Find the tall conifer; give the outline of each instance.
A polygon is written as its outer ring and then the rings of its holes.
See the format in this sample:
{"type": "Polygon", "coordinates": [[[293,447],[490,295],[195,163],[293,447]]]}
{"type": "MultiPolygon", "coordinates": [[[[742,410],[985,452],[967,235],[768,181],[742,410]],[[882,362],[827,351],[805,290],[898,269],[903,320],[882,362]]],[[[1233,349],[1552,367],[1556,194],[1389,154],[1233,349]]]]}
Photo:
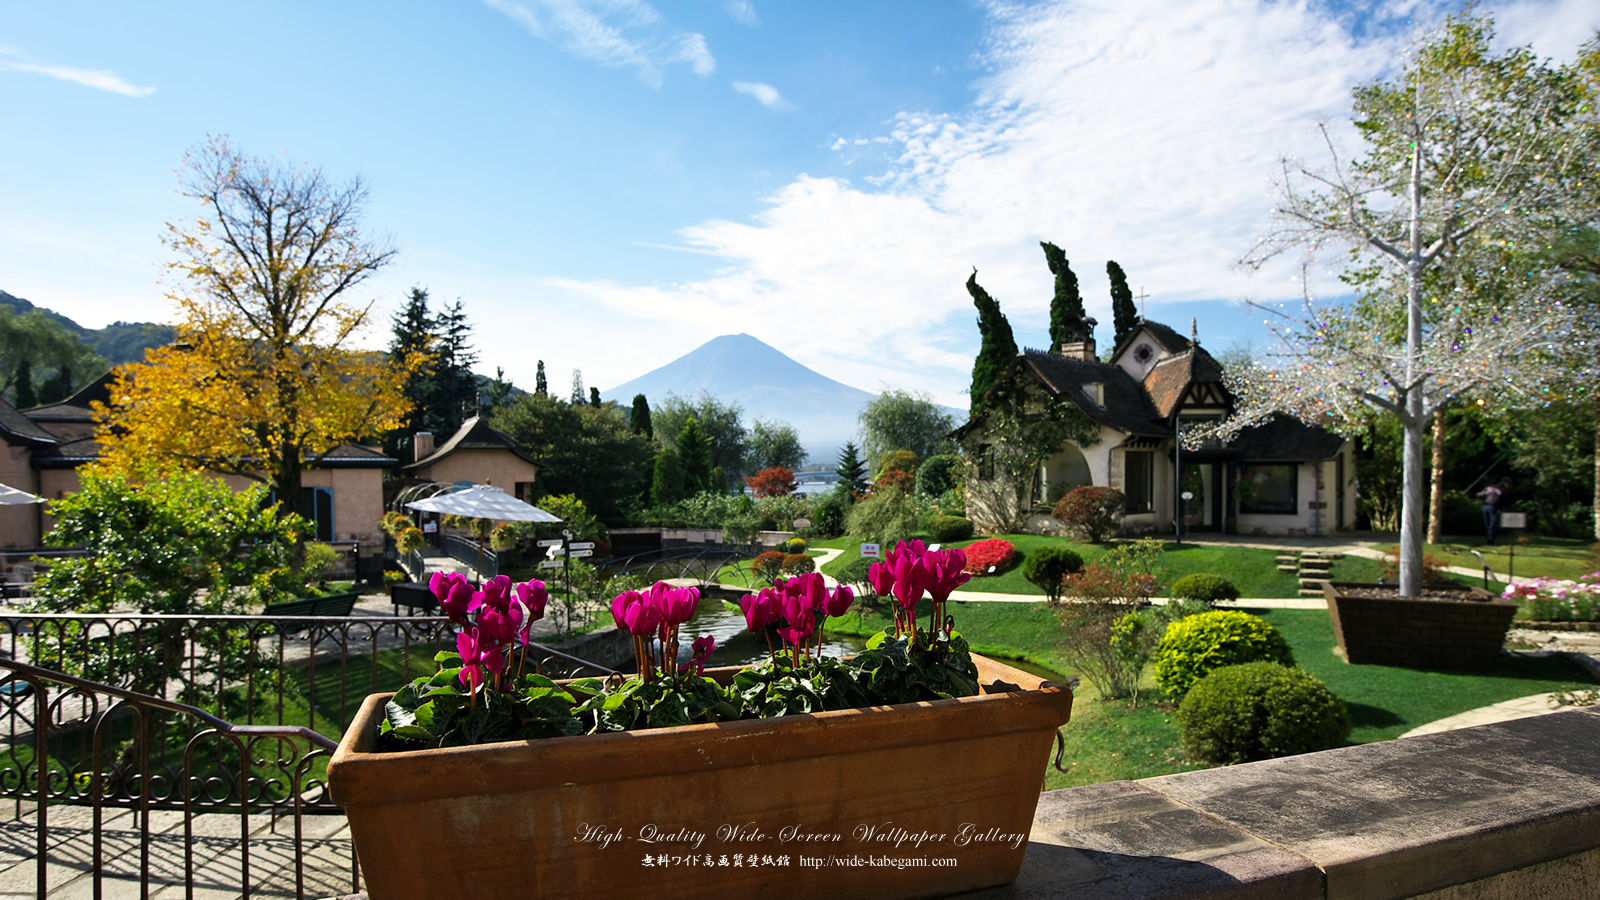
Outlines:
{"type": "Polygon", "coordinates": [[[998,304],[976,281],[976,268],[965,284],[978,310],[978,324],[981,341],[979,352],[974,362],[970,394],[970,410],[975,415],[984,395],[1003,370],[1017,356],[1017,346],[1009,323],[998,304]]]}
{"type": "Polygon", "coordinates": [[[1062,250],[1051,242],[1041,242],[1048,266],[1055,278],[1054,292],[1050,309],[1050,352],[1059,354],[1064,343],[1085,341],[1089,337],[1085,323],[1086,313],[1079,288],[1078,280],[1062,250]]]}
{"type": "Polygon", "coordinates": [[[1137,328],[1139,317],[1123,269],[1114,261],[1108,261],[1106,268],[1110,281],[1115,333],[1115,345],[1119,346],[1137,328]]]}

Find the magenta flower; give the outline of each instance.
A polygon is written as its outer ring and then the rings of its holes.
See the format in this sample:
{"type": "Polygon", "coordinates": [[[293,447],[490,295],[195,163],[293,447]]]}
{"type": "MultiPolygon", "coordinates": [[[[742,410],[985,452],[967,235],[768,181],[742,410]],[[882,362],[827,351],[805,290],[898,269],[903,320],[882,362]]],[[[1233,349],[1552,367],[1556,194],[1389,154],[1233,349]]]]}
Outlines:
{"type": "Polygon", "coordinates": [[[612,604],[611,609],[616,626],[620,629],[628,630],[626,611],[631,608],[644,602],[644,597],[637,591],[628,591],[616,596],[612,604]]]}
{"type": "Polygon", "coordinates": [[[823,608],[826,615],[830,617],[836,617],[844,615],[851,606],[853,599],[853,591],[846,585],[840,584],[834,592],[824,601],[823,608]]]}
{"type": "Polygon", "coordinates": [[[953,590],[969,581],[972,576],[964,571],[966,563],[965,555],[961,550],[952,548],[928,553],[922,558],[930,579],[926,586],[935,603],[944,603],[948,598],[953,590]]]}
{"type": "Polygon", "coordinates": [[[504,659],[499,645],[481,639],[479,629],[475,628],[470,631],[463,631],[457,634],[457,648],[463,662],[463,667],[458,677],[463,684],[474,690],[484,681],[484,669],[497,675],[504,669],[504,659]]]}
{"type": "Polygon", "coordinates": [[[449,619],[459,625],[466,625],[469,611],[474,607],[472,603],[473,591],[469,582],[459,573],[435,572],[430,580],[430,590],[439,601],[442,610],[449,619]]]}
{"type": "Polygon", "coordinates": [[[498,575],[484,583],[481,590],[473,594],[470,609],[476,609],[483,605],[499,611],[504,612],[509,604],[511,589],[511,579],[505,575],[498,575]]]}
{"type": "Polygon", "coordinates": [[[776,592],[770,588],[765,588],[758,594],[747,594],[739,602],[741,610],[744,614],[749,632],[760,633],[769,625],[776,621],[780,613],[780,605],[776,592]]]}
{"type": "Polygon", "coordinates": [[[893,569],[887,562],[879,562],[869,565],[868,580],[877,595],[881,597],[887,597],[891,595],[895,575],[893,569]]]}
{"type": "Polygon", "coordinates": [[[529,613],[527,621],[530,624],[543,618],[549,595],[545,584],[541,581],[534,579],[524,583],[517,584],[515,590],[517,599],[528,609],[529,613]]]}
{"type": "Polygon", "coordinates": [[[694,640],[691,647],[692,653],[691,662],[696,667],[696,676],[703,676],[703,671],[705,664],[709,659],[714,651],[716,643],[714,635],[707,634],[694,640]]]}
{"type": "Polygon", "coordinates": [[[890,564],[895,578],[891,591],[903,610],[913,611],[931,582],[930,574],[922,557],[906,553],[898,553],[890,564]]]}
{"type": "Polygon", "coordinates": [[[663,624],[675,627],[687,622],[693,615],[696,609],[700,595],[696,587],[683,587],[685,588],[670,589],[664,593],[657,607],[662,611],[663,624]]]}
{"type": "Polygon", "coordinates": [[[625,625],[632,635],[649,637],[661,623],[661,614],[660,610],[646,602],[641,601],[627,606],[623,613],[625,625]]]}

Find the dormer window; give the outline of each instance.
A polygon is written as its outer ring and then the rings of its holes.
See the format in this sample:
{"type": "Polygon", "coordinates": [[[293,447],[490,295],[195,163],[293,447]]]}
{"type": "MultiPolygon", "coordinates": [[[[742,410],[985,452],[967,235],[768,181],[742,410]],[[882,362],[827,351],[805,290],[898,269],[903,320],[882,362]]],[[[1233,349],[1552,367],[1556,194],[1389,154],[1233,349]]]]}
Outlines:
{"type": "Polygon", "coordinates": [[[1082,389],[1085,395],[1097,406],[1102,408],[1105,406],[1104,397],[1104,384],[1098,382],[1085,384],[1082,389]]]}

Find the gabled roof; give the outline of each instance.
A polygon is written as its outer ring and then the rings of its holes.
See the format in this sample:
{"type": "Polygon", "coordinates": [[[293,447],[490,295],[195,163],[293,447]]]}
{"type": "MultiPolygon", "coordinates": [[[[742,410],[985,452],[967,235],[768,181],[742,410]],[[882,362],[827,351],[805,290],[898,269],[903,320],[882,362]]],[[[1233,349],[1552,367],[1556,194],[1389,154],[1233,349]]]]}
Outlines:
{"type": "Polygon", "coordinates": [[[511,437],[491,427],[479,416],[473,416],[462,423],[457,432],[425,458],[403,466],[404,470],[420,469],[434,464],[460,450],[500,450],[509,451],[519,458],[541,469],[545,466],[523,453],[511,437]]]}
{"type": "Polygon", "coordinates": [[[110,405],[110,386],[115,380],[116,369],[111,369],[94,381],[86,385],[67,399],[56,403],[30,409],[27,414],[33,421],[66,422],[93,422],[91,404],[95,402],[110,405]]]}
{"type": "Polygon", "coordinates": [[[1227,445],[1228,449],[1234,451],[1240,462],[1296,462],[1331,459],[1337,456],[1345,441],[1339,434],[1308,424],[1292,417],[1279,414],[1257,426],[1244,430],[1227,445]]]}
{"type": "Polygon", "coordinates": [[[1191,384],[1200,383],[1222,383],[1223,369],[1210,354],[1197,346],[1190,352],[1158,362],[1145,377],[1143,386],[1160,417],[1167,420],[1174,414],[1191,384]]]}
{"type": "Polygon", "coordinates": [[[1027,350],[1020,353],[1001,378],[1014,377],[1019,373],[1031,377],[1058,398],[1070,401],[1093,422],[1132,434],[1163,435],[1167,432],[1140,386],[1119,367],[1099,362],[1068,358],[1033,350],[1027,350]],[[1096,403],[1084,389],[1095,384],[1101,385],[1103,405],[1096,403]]]}
{"type": "Polygon", "coordinates": [[[320,458],[308,459],[307,463],[318,468],[384,468],[398,464],[398,460],[388,456],[376,449],[362,445],[346,443],[334,448],[320,458]]]}
{"type": "Polygon", "coordinates": [[[12,441],[28,445],[53,445],[59,442],[59,438],[37,425],[29,416],[22,413],[2,398],[0,398],[0,434],[12,441]]]}
{"type": "Polygon", "coordinates": [[[1148,333],[1167,354],[1173,355],[1185,352],[1191,345],[1190,340],[1164,324],[1141,318],[1136,327],[1113,350],[1109,358],[1114,364],[1120,356],[1137,337],[1142,332],[1148,333]]]}
{"type": "Polygon", "coordinates": [[[71,440],[62,441],[52,446],[35,449],[30,460],[35,469],[71,469],[98,460],[102,453],[102,447],[93,435],[71,440]]]}

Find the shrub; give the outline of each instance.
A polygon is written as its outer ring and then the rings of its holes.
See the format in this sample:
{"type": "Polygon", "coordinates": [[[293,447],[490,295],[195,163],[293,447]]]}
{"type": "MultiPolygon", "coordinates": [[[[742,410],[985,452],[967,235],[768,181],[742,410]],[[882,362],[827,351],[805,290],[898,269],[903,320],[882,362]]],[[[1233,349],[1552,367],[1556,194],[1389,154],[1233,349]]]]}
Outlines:
{"type": "Polygon", "coordinates": [[[976,542],[964,548],[966,563],[964,571],[973,575],[996,574],[1007,569],[1016,562],[1017,554],[1015,546],[1010,542],[1001,538],[992,538],[976,542]]]}
{"type": "Polygon", "coordinates": [[[751,573],[759,579],[770,582],[783,573],[784,554],[774,551],[768,551],[760,554],[752,560],[750,567],[751,573]]]}
{"type": "Polygon", "coordinates": [[[813,509],[811,533],[826,537],[835,537],[845,533],[846,514],[852,503],[848,487],[840,486],[816,499],[813,509]]]}
{"type": "Polygon", "coordinates": [[[1154,576],[1130,571],[1102,558],[1088,563],[1081,571],[1068,573],[1063,579],[1062,594],[1079,600],[1112,602],[1134,604],[1147,600],[1154,592],[1156,584],[1154,576]]]}
{"type": "Polygon", "coordinates": [[[1070,573],[1082,571],[1084,564],[1080,555],[1071,549],[1060,546],[1047,546],[1030,552],[1024,563],[1023,574],[1026,579],[1045,591],[1048,601],[1052,604],[1059,602],[1065,577],[1070,573]]]}
{"type": "Polygon", "coordinates": [[[1131,604],[1107,601],[1095,601],[1058,607],[1056,611],[1062,622],[1063,630],[1060,647],[1064,656],[1073,669],[1094,686],[1101,699],[1108,700],[1134,696],[1144,661],[1127,651],[1141,642],[1139,636],[1128,632],[1140,630],[1138,617],[1131,604]]]}
{"type": "Polygon", "coordinates": [[[934,540],[943,543],[948,543],[966,540],[971,538],[974,530],[973,524],[970,520],[960,516],[943,515],[934,517],[930,522],[929,531],[934,540]]]}
{"type": "Polygon", "coordinates": [[[917,454],[909,450],[902,449],[886,452],[880,456],[876,470],[877,476],[876,480],[881,479],[885,473],[894,470],[900,470],[908,474],[914,473],[918,469],[919,459],[917,454]]]}
{"type": "Polygon", "coordinates": [[[1069,529],[1093,543],[1101,543],[1117,532],[1125,506],[1125,497],[1122,492],[1113,488],[1088,486],[1073,489],[1054,506],[1053,515],[1069,529]]]}
{"type": "Polygon", "coordinates": [[[1307,753],[1344,745],[1351,727],[1346,705],[1318,679],[1303,670],[1268,661],[1220,667],[1193,685],[1176,713],[1184,750],[1195,759],[1212,763],[1229,764],[1307,753]]]}
{"type": "Polygon", "coordinates": [[[942,454],[929,457],[917,467],[915,477],[915,489],[918,494],[938,498],[959,485],[964,468],[964,463],[960,456],[952,454],[942,454]]]}
{"type": "Polygon", "coordinates": [[[1293,666],[1292,651],[1278,630],[1257,616],[1234,610],[1214,610],[1178,620],[1168,627],[1156,651],[1155,672],[1157,681],[1172,699],[1181,699],[1195,682],[1214,670],[1227,666],[1253,662],[1274,661],[1293,666]]]}
{"type": "MultiPolygon", "coordinates": [[[[1455,582],[1451,580],[1446,572],[1446,562],[1432,555],[1424,554],[1422,564],[1422,583],[1426,586],[1455,587],[1455,582]]],[[[1399,584],[1399,549],[1396,547],[1384,550],[1386,567],[1383,578],[1390,584],[1399,584]]]]}
{"type": "Polygon", "coordinates": [[[737,545],[754,543],[759,535],[761,528],[761,522],[754,514],[732,516],[723,524],[723,538],[726,543],[737,545]]]}
{"type": "Polygon", "coordinates": [[[1233,601],[1239,599],[1239,592],[1236,586],[1221,576],[1205,573],[1197,573],[1182,577],[1172,584],[1170,595],[1175,600],[1185,600],[1202,601],[1209,604],[1224,601],[1233,601]]]}
{"type": "Polygon", "coordinates": [[[851,507],[846,515],[847,533],[854,537],[858,537],[865,541],[891,547],[900,541],[910,539],[916,530],[919,510],[916,503],[909,496],[891,491],[875,493],[851,507]]]}
{"type": "Polygon", "coordinates": [[[815,559],[803,553],[785,554],[782,560],[781,569],[782,573],[788,575],[797,575],[815,571],[815,559]]]}
{"type": "Polygon", "coordinates": [[[915,478],[910,472],[900,469],[891,469],[880,474],[872,486],[872,494],[887,493],[910,494],[914,488],[915,478]]]}
{"type": "Polygon", "coordinates": [[[307,588],[312,588],[321,584],[336,564],[339,554],[335,548],[326,544],[309,542],[303,546],[303,557],[299,571],[299,576],[307,588]]]}
{"type": "Polygon", "coordinates": [[[803,553],[808,549],[808,544],[803,538],[795,537],[782,542],[777,549],[786,554],[798,554],[803,553]]]}
{"type": "Polygon", "coordinates": [[[754,495],[759,497],[780,496],[789,494],[795,491],[797,486],[793,476],[793,470],[786,467],[772,467],[758,471],[753,475],[744,477],[744,481],[754,495]]]}

